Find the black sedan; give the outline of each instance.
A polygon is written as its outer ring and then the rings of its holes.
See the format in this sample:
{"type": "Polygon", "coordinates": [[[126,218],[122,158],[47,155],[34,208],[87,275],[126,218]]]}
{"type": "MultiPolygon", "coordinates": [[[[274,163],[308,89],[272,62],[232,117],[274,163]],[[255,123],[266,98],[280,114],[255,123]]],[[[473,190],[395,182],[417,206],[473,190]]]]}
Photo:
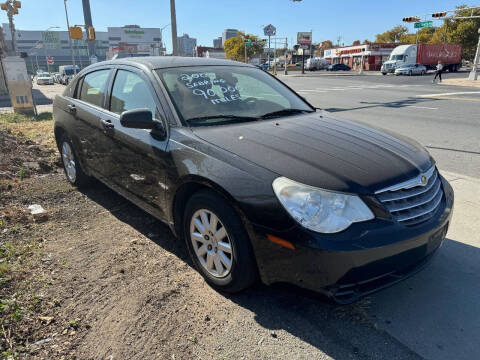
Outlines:
{"type": "Polygon", "coordinates": [[[344,64],[332,64],[327,67],[327,71],[350,71],[351,69],[350,67],[344,64]]]}
{"type": "Polygon", "coordinates": [[[343,304],[402,279],[419,269],[434,253],[443,241],[452,215],[453,199],[452,188],[436,169],[435,162],[426,150],[415,141],[349,121],[330,118],[328,114],[315,108],[273,76],[248,64],[204,58],[143,57],[121,59],[94,64],[81,71],[54,101],[55,137],[62,157],[67,180],[75,186],[85,186],[95,177],[168,225],[179,239],[185,242],[194,264],[209,284],[220,290],[234,292],[247,288],[259,278],[265,283],[288,282],[321,292],[343,304]]]}

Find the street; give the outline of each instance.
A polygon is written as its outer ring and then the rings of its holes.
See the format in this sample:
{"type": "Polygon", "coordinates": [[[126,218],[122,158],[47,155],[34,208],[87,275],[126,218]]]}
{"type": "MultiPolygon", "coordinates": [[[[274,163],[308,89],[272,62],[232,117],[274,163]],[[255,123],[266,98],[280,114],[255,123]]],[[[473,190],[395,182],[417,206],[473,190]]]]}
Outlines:
{"type": "MultiPolygon", "coordinates": [[[[463,87],[432,84],[432,73],[425,76],[392,76],[370,75],[358,76],[332,75],[322,72],[305,77],[287,76],[279,76],[281,80],[298,92],[314,105],[330,112],[332,116],[361,122],[398,133],[412,138],[424,145],[436,160],[439,168],[474,177],[480,178],[480,88],[463,87]]],[[[467,77],[466,73],[451,74],[446,72],[444,79],[454,77],[467,77]]]]}
{"type": "MultiPolygon", "coordinates": [[[[379,328],[385,331],[422,357],[429,359],[472,359],[477,357],[480,350],[477,339],[480,328],[480,296],[478,290],[480,268],[479,263],[480,231],[480,89],[431,84],[432,76],[416,77],[370,76],[334,76],[314,75],[306,77],[285,76],[280,78],[315,105],[328,111],[334,116],[362,122],[390,130],[415,139],[425,146],[436,160],[438,167],[454,188],[456,196],[454,217],[444,245],[430,265],[417,275],[391,288],[372,295],[368,312],[379,328]]],[[[465,77],[465,74],[448,74],[444,77],[465,77]]]]}

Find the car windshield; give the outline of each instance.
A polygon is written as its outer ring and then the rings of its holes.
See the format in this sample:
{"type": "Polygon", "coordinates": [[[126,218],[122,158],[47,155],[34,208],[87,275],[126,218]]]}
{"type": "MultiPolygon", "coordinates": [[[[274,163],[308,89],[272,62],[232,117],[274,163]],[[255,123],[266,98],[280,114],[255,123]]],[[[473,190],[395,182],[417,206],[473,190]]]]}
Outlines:
{"type": "Polygon", "coordinates": [[[270,75],[256,68],[237,66],[197,66],[156,70],[165,86],[180,117],[191,126],[196,126],[228,124],[240,121],[252,121],[270,117],[290,115],[315,111],[309,106],[297,95],[270,75]]]}
{"type": "Polygon", "coordinates": [[[402,55],[391,55],[390,60],[403,60],[404,58],[404,56],[402,55]]]}
{"type": "Polygon", "coordinates": [[[44,78],[49,77],[51,76],[47,73],[42,73],[37,76],[40,78],[44,78]]]}

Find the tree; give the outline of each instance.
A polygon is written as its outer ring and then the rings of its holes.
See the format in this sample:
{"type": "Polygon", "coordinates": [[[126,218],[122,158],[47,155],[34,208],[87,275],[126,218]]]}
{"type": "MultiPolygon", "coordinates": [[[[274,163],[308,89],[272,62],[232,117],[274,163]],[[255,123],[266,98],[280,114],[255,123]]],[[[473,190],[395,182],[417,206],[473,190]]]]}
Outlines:
{"type": "Polygon", "coordinates": [[[244,42],[249,39],[250,39],[253,44],[251,47],[247,47],[247,57],[250,58],[256,55],[262,54],[263,52],[264,45],[258,42],[258,37],[254,35],[249,34],[245,34],[241,32],[238,32],[237,36],[226,40],[224,45],[224,49],[226,53],[226,58],[239,61],[245,61],[245,47],[244,42]]]}
{"type": "Polygon", "coordinates": [[[323,56],[325,50],[333,48],[333,42],[329,40],[325,40],[320,43],[315,45],[317,52],[319,56],[323,56]]]}
{"type": "Polygon", "coordinates": [[[355,40],[354,42],[353,40],[352,46],[354,46],[361,45],[361,44],[360,40],[355,40]]]}
{"type": "MultiPolygon", "coordinates": [[[[422,28],[418,30],[418,33],[408,33],[408,28],[400,25],[381,34],[377,34],[375,42],[379,43],[398,42],[405,44],[415,44],[418,39],[418,43],[457,43],[463,45],[463,58],[470,60],[474,58],[475,53],[478,41],[478,30],[480,27],[480,17],[473,19],[446,19],[442,25],[437,27],[422,28]]],[[[468,10],[463,9],[467,6],[457,6],[455,13],[456,17],[480,16],[480,9],[468,10]]]]}
{"type": "Polygon", "coordinates": [[[392,43],[399,42],[402,36],[408,33],[408,28],[405,26],[401,25],[397,25],[392,29],[380,34],[377,34],[376,37],[375,43],[392,43]]]}
{"type": "MultiPolygon", "coordinates": [[[[480,27],[480,17],[475,19],[457,19],[448,21],[447,30],[447,42],[458,43],[463,44],[463,57],[469,60],[473,60],[478,42],[478,30],[480,27]]],[[[472,10],[462,10],[465,6],[464,5],[457,7],[455,14],[457,16],[468,16],[472,15],[472,10]]],[[[473,12],[473,16],[480,16],[480,9],[475,9],[473,12]]]]}

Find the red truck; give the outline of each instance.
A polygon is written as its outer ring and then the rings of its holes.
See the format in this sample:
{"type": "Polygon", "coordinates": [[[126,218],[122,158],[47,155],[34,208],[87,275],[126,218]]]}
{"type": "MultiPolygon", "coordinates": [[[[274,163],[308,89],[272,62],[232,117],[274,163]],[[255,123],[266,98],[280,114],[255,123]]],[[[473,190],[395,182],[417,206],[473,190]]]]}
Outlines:
{"type": "Polygon", "coordinates": [[[400,45],[393,49],[388,61],[383,62],[381,70],[384,75],[387,73],[392,73],[399,67],[408,64],[413,64],[417,63],[425,66],[429,69],[434,69],[438,63],[438,61],[442,61],[444,65],[444,69],[450,71],[456,71],[460,68],[461,64],[462,45],[458,44],[412,44],[410,45],[400,45]]]}
{"type": "Polygon", "coordinates": [[[442,61],[444,67],[450,71],[457,71],[461,65],[462,45],[458,44],[418,44],[417,57],[416,62],[421,64],[425,66],[429,69],[434,69],[438,63],[438,61],[442,61]]]}

